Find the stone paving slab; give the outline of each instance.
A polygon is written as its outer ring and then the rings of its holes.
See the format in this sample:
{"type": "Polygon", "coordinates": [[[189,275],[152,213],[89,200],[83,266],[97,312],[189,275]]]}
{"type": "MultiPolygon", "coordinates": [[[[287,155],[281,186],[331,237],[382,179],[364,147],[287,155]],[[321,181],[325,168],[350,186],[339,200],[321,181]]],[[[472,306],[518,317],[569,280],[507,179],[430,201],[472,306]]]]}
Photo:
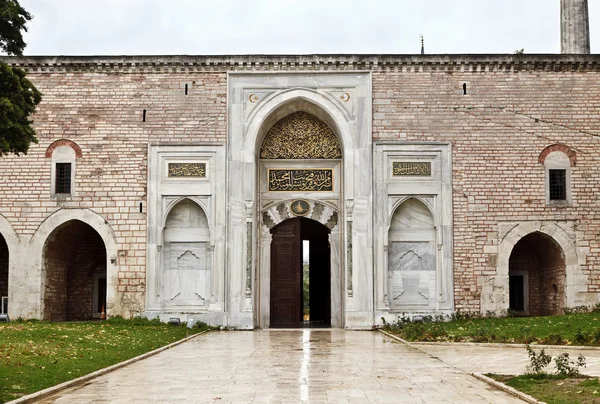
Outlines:
{"type": "MultiPolygon", "coordinates": [[[[516,375],[525,373],[529,360],[525,347],[508,347],[472,344],[464,345],[459,343],[449,344],[408,344],[413,347],[421,350],[451,365],[470,373],[495,373],[511,375],[516,375]]],[[[552,346],[545,349],[546,353],[555,357],[564,352],[569,353],[570,358],[575,361],[580,354],[586,358],[587,367],[582,369],[580,373],[591,376],[600,376],[600,349],[587,349],[578,347],[574,349],[567,346],[563,347],[552,346]]],[[[547,372],[554,372],[554,361],[547,368],[547,372]]],[[[534,351],[539,352],[544,346],[534,346],[534,351]]]]}
{"type": "Polygon", "coordinates": [[[47,403],[232,403],[274,404],[282,403],[520,403],[521,401],[478,380],[462,371],[419,350],[396,342],[377,332],[333,330],[298,330],[288,331],[263,330],[250,332],[214,332],[201,336],[181,345],[98,378],[86,385],[68,390],[42,401],[47,403]]]}

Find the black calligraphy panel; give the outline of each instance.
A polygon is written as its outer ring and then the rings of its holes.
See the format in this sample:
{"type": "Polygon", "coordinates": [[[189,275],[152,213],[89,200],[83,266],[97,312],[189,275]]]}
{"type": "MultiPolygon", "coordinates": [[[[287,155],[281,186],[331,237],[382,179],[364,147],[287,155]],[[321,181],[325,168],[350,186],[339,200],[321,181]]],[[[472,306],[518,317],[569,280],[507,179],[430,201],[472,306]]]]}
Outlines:
{"type": "Polygon", "coordinates": [[[431,176],[431,162],[393,162],[393,176],[431,176]]]}
{"type": "Polygon", "coordinates": [[[269,191],[333,191],[333,169],[269,169],[268,175],[269,191]]]}

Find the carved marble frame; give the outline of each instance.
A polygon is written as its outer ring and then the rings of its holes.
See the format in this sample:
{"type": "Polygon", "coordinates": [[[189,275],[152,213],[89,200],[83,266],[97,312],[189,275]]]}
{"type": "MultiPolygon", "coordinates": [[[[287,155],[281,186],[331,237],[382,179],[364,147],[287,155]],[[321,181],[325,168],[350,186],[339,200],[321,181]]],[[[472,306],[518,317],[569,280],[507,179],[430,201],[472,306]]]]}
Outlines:
{"type": "Polygon", "coordinates": [[[147,244],[146,283],[146,315],[150,317],[158,316],[164,319],[175,315],[183,320],[194,318],[214,324],[226,324],[225,305],[225,235],[225,192],[222,185],[225,181],[225,148],[223,144],[215,143],[189,144],[162,144],[158,143],[149,145],[148,174],[147,244]],[[172,208],[186,198],[200,206],[207,218],[209,229],[208,243],[210,256],[207,265],[210,269],[210,298],[207,305],[189,306],[176,306],[166,307],[161,297],[164,260],[162,255],[164,247],[164,230],[165,222],[172,208]],[[199,162],[206,163],[206,177],[168,177],[168,166],[169,162],[199,162]]]}
{"type": "Polygon", "coordinates": [[[331,254],[338,256],[341,268],[338,290],[332,293],[332,306],[337,304],[333,296],[340,296],[338,315],[339,321],[333,327],[369,328],[373,325],[372,228],[371,192],[372,188],[371,72],[229,72],[228,80],[228,177],[237,179],[227,188],[229,209],[228,232],[228,306],[231,325],[238,328],[268,327],[269,292],[265,292],[266,262],[270,246],[269,233],[261,223],[263,208],[272,203],[298,198],[319,201],[337,208],[339,220],[334,233],[339,230],[339,248],[331,254]],[[295,111],[303,111],[313,114],[331,127],[338,137],[342,148],[341,177],[339,197],[332,200],[316,193],[296,192],[282,193],[267,200],[261,199],[259,183],[259,152],[264,136],[273,124],[283,117],[295,111]],[[348,293],[346,279],[350,272],[345,251],[351,251],[353,261],[359,263],[360,271],[353,273],[354,285],[361,285],[352,293],[348,293]],[[346,231],[353,219],[354,210],[353,245],[348,250],[346,231]],[[247,287],[247,272],[251,278],[250,291],[247,287]],[[247,242],[250,233],[253,241],[247,242]]]}
{"type": "Polygon", "coordinates": [[[450,143],[385,141],[376,141],[374,145],[374,249],[375,271],[375,319],[379,325],[383,316],[388,322],[395,321],[399,314],[415,315],[426,314],[448,314],[454,310],[452,197],[452,172],[451,147],[450,143]],[[388,239],[392,218],[397,208],[403,203],[411,198],[419,200],[430,210],[435,222],[437,302],[435,308],[408,307],[400,309],[391,309],[388,297],[388,239]],[[394,161],[431,162],[431,176],[392,176],[394,161]]]}

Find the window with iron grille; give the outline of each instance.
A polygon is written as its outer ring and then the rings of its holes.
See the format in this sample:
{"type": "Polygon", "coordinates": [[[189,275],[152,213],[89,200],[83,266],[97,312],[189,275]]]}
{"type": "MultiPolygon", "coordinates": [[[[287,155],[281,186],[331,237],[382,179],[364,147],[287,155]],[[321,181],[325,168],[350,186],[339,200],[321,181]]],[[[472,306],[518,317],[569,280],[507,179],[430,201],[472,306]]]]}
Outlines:
{"type": "Polygon", "coordinates": [[[55,194],[71,194],[71,163],[56,163],[55,180],[55,194]]]}
{"type": "Polygon", "coordinates": [[[551,201],[566,200],[567,198],[566,169],[549,169],[549,197],[551,201]]]}

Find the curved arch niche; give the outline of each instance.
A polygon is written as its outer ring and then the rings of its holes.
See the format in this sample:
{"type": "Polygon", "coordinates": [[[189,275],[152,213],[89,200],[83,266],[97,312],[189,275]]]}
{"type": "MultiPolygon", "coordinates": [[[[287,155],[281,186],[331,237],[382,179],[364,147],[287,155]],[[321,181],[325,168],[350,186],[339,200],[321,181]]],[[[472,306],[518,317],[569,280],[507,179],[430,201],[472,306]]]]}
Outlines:
{"type": "Polygon", "coordinates": [[[199,205],[188,199],[184,199],[176,204],[170,211],[165,222],[164,233],[163,276],[162,289],[163,303],[165,307],[184,307],[196,308],[207,305],[210,298],[210,282],[211,262],[210,231],[207,216],[199,205]]]}
{"type": "Polygon", "coordinates": [[[436,239],[435,220],[429,208],[421,201],[411,198],[402,203],[395,211],[392,217],[388,240],[388,267],[390,306],[391,310],[407,310],[434,309],[437,303],[436,292],[437,277],[436,262],[436,239]]]}

